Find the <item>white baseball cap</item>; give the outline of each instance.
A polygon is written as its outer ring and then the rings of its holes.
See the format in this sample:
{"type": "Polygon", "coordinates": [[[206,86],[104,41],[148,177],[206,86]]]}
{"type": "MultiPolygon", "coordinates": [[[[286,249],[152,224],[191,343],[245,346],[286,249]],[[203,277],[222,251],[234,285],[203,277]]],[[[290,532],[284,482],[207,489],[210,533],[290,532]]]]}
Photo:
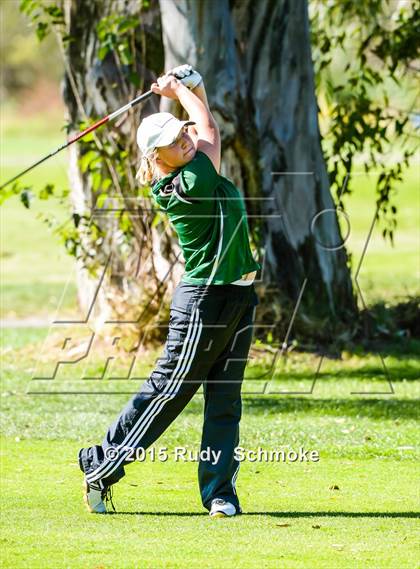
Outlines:
{"type": "Polygon", "coordinates": [[[161,112],[150,115],[142,120],[137,131],[137,143],[144,156],[148,155],[154,148],[171,144],[177,137],[183,126],[188,125],[197,124],[193,121],[182,121],[178,119],[170,113],[166,112],[161,112]]]}

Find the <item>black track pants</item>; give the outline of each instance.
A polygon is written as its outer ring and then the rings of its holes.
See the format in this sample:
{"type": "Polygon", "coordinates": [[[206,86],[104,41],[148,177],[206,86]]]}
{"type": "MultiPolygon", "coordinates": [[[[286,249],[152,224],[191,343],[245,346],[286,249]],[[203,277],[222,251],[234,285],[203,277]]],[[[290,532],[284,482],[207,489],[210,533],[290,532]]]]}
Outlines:
{"type": "Polygon", "coordinates": [[[79,452],[79,463],[90,485],[100,488],[116,483],[124,474],[124,464],[128,464],[131,450],[141,447],[145,449],[154,443],[184,408],[203,383],[205,406],[201,450],[211,449],[219,459],[200,460],[198,473],[202,504],[209,509],[213,498],[219,497],[226,499],[239,507],[235,486],[239,465],[234,456],[234,448],[239,444],[239,424],[241,416],[241,387],[252,338],[255,307],[258,301],[254,286],[222,285],[191,285],[181,281],[175,290],[171,306],[168,335],[163,354],[155,368],[136,395],[127,404],[115,422],[109,429],[101,445],[83,449],[79,452]]]}

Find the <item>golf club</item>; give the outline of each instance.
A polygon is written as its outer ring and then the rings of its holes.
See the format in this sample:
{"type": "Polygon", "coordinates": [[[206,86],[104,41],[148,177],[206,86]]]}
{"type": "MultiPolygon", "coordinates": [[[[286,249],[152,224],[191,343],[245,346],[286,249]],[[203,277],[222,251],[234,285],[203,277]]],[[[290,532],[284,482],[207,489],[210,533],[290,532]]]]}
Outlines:
{"type": "MultiPolygon", "coordinates": [[[[92,125],[76,135],[52,152],[39,160],[21,172],[16,175],[0,186],[0,190],[3,190],[5,187],[50,158],[79,140],[102,125],[114,119],[131,108],[132,108],[152,95],[154,91],[150,90],[141,95],[112,113],[104,117],[92,125]]],[[[184,70],[182,76],[168,71],[168,75],[172,75],[178,79],[182,79],[184,77],[192,74],[194,72],[190,66],[190,69],[184,70]]]]}
{"type": "Polygon", "coordinates": [[[2,190],[7,186],[51,157],[68,147],[99,127],[104,124],[116,118],[116,117],[132,108],[152,95],[154,91],[149,90],[117,110],[106,116],[68,140],[68,141],[46,156],[42,158],[18,174],[16,175],[0,186],[0,190],[2,190]]]}

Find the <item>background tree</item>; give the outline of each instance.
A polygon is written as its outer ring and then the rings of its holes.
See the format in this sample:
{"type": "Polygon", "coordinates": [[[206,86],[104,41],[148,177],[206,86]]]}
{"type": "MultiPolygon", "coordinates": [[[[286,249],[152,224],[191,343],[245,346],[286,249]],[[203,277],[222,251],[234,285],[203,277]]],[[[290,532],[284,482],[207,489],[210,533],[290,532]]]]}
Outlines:
{"type": "Polygon", "coordinates": [[[352,191],[352,175],[356,159],[362,155],[365,172],[379,171],[376,187],[377,218],[381,223],[383,236],[392,243],[397,221],[397,212],[393,198],[411,159],[418,149],[418,144],[409,143],[419,138],[414,132],[410,119],[414,122],[418,108],[418,95],[417,74],[420,68],[418,59],[420,52],[418,37],[420,30],[420,2],[370,0],[359,4],[350,1],[332,2],[313,0],[309,4],[312,30],[311,39],[322,130],[322,145],[328,165],[330,182],[339,203],[343,208],[343,197],[352,191]],[[396,89],[403,95],[398,106],[390,104],[390,93],[396,89]]]}

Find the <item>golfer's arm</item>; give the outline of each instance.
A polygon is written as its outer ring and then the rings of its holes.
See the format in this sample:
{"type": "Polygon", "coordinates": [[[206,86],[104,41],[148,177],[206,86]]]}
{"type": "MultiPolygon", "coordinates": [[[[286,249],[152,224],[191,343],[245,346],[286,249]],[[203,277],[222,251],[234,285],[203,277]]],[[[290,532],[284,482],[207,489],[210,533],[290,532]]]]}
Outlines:
{"type": "Polygon", "coordinates": [[[197,122],[195,126],[198,136],[197,145],[197,149],[205,153],[211,160],[218,173],[220,169],[220,134],[218,126],[209,108],[207,98],[203,85],[197,87],[192,91],[180,83],[177,92],[178,100],[189,115],[190,120],[197,122]]]}

